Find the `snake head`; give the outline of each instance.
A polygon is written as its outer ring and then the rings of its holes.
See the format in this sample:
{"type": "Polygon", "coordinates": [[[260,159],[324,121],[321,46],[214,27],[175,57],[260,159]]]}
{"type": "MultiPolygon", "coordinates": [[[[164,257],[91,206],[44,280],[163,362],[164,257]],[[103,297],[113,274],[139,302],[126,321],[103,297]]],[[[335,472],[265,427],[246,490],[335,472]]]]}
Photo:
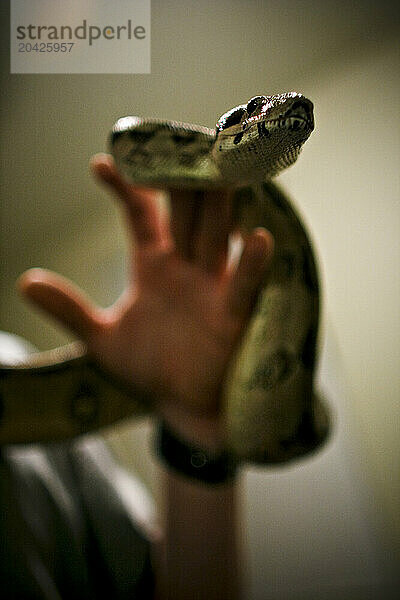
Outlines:
{"type": "Polygon", "coordinates": [[[279,128],[293,132],[305,132],[308,137],[314,128],[313,105],[309,100],[299,93],[293,92],[270,96],[257,96],[249,100],[246,107],[246,115],[242,123],[244,131],[256,123],[264,123],[266,129],[271,131],[275,128],[279,128]]]}
{"type": "Polygon", "coordinates": [[[268,179],[295,162],[302,146],[314,129],[313,103],[297,91],[269,96],[254,96],[245,104],[240,105],[222,115],[216,125],[216,140],[213,150],[213,156],[224,178],[232,178],[232,174],[239,180],[255,181],[268,179]]]}

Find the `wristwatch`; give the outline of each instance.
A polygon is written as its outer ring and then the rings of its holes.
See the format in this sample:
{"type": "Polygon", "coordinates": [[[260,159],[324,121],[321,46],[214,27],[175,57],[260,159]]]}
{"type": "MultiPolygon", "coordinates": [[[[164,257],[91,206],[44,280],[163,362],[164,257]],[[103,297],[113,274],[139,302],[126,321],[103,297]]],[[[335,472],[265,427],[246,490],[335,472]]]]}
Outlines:
{"type": "Polygon", "coordinates": [[[226,483],[234,479],[237,469],[237,464],[233,457],[226,451],[221,451],[217,453],[213,453],[195,444],[189,444],[177,435],[163,421],[159,424],[156,436],[156,448],[159,456],[166,466],[177,473],[197,481],[212,485],[226,483]]]}

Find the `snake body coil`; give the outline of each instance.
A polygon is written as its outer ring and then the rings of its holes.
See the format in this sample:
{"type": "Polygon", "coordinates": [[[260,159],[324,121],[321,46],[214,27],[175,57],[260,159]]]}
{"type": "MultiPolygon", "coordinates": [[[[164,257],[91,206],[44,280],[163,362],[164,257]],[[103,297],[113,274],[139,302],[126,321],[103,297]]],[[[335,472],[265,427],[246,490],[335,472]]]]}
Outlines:
{"type": "MultiPolygon", "coordinates": [[[[244,233],[260,225],[270,230],[275,239],[275,252],[272,267],[238,351],[231,363],[225,385],[223,402],[228,438],[228,450],[239,460],[266,463],[284,462],[313,450],[325,439],[328,428],[327,413],[313,390],[319,313],[319,289],[317,271],[311,246],[302,223],[289,201],[270,179],[296,160],[302,146],[314,128],[312,103],[300,94],[294,92],[273,96],[258,96],[224,114],[217,123],[215,130],[173,121],[124,117],[117,121],[111,134],[111,151],[121,173],[132,181],[146,185],[200,188],[233,185],[236,189],[234,201],[238,222],[244,233]]],[[[0,367],[3,414],[0,424],[0,442],[21,442],[64,438],[107,425],[121,418],[149,411],[149,402],[138,391],[126,390],[87,358],[84,347],[78,342],[46,353],[39,353],[18,364],[0,367]]]]}

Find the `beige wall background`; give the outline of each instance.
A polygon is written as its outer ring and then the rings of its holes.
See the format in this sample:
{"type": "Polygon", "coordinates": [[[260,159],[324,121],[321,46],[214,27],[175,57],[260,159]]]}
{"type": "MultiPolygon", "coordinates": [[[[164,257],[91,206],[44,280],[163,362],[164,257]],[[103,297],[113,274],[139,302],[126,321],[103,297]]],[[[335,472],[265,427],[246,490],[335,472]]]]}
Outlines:
{"type": "MultiPolygon", "coordinates": [[[[105,149],[108,131],[119,115],[134,114],[178,119],[212,126],[222,112],[256,94],[300,90],[315,102],[316,129],[297,164],[279,178],[298,206],[310,228],[320,260],[324,290],[323,344],[319,377],[320,386],[332,407],[335,425],[329,444],[315,457],[284,469],[243,469],[243,531],[249,600],[265,600],[391,597],[398,569],[400,526],[399,522],[400,474],[399,410],[400,190],[400,111],[399,8],[395,2],[289,0],[197,2],[152,0],[152,73],[148,75],[9,75],[7,2],[1,2],[1,237],[0,328],[27,338],[42,350],[70,340],[68,335],[26,306],[13,289],[19,273],[32,266],[47,266],[76,281],[102,305],[112,303],[124,286],[125,242],[117,207],[91,179],[87,166],[90,155],[105,149]]],[[[157,497],[160,492],[157,485],[157,466],[151,455],[151,421],[125,424],[106,434],[112,448],[127,466],[139,472],[157,497]]]]}

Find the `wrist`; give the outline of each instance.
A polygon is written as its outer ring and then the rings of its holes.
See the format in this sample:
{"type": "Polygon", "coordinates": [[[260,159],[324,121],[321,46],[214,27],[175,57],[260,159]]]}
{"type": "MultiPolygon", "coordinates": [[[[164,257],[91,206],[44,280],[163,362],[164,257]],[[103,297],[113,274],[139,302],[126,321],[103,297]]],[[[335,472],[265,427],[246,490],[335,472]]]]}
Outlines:
{"type": "Polygon", "coordinates": [[[166,467],[175,473],[191,480],[207,484],[214,485],[231,482],[235,479],[237,468],[236,462],[230,454],[226,450],[219,448],[212,448],[201,445],[198,441],[189,441],[173,431],[165,422],[161,422],[158,427],[156,435],[156,449],[159,457],[166,467]]]}
{"type": "Polygon", "coordinates": [[[225,448],[225,429],[223,420],[217,412],[208,414],[207,412],[193,411],[186,409],[184,403],[175,401],[162,403],[157,406],[157,411],[160,417],[166,425],[174,434],[188,445],[200,446],[212,454],[221,451],[225,448]]]}

